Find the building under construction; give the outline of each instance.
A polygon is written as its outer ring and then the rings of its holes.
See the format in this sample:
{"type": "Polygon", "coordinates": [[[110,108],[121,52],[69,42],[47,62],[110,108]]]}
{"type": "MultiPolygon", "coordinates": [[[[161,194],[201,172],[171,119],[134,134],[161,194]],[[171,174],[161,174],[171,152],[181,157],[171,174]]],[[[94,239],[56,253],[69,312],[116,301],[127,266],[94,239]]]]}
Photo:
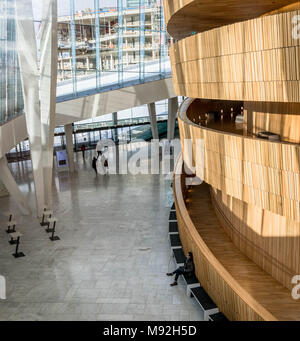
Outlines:
{"type": "Polygon", "coordinates": [[[164,27],[162,7],[154,1],[150,6],[148,1],[146,6],[132,8],[127,6],[120,11],[116,8],[107,8],[95,10],[88,9],[76,12],[73,16],[68,16],[60,17],[58,21],[58,61],[58,82],[72,77],[72,72],[76,72],[76,76],[86,76],[95,72],[95,70],[102,71],[109,71],[114,72],[123,68],[127,68],[131,65],[158,59],[162,56],[162,51],[167,51],[168,45],[168,41],[164,27]],[[71,44],[74,39],[77,44],[71,44]]]}

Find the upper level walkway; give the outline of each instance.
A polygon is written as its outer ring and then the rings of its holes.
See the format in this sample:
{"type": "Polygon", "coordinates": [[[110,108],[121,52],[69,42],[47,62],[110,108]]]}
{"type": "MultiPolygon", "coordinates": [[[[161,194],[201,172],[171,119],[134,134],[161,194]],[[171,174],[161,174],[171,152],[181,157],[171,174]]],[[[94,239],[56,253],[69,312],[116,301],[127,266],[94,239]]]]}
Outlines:
{"type": "MultiPolygon", "coordinates": [[[[76,92],[74,92],[74,83],[70,80],[58,84],[57,93],[57,101],[55,126],[70,124],[75,122],[100,116],[155,102],[169,98],[176,97],[174,90],[168,56],[167,58],[151,62],[145,63],[145,69],[144,78],[140,78],[139,69],[138,65],[129,67],[123,70],[121,81],[120,81],[118,72],[101,74],[100,87],[96,88],[96,75],[89,76],[78,78],[76,84],[76,92]]],[[[26,126],[25,115],[21,115],[0,126],[0,158],[12,149],[17,144],[27,138],[27,130],[26,126]]]]}
{"type": "Polygon", "coordinates": [[[97,76],[96,73],[86,76],[76,77],[74,82],[73,79],[62,81],[57,84],[57,102],[62,102],[99,93],[118,89],[140,84],[147,82],[152,82],[158,80],[171,78],[171,66],[169,57],[165,57],[156,60],[143,63],[143,68],[140,64],[136,64],[125,67],[121,72],[117,70],[113,71],[101,72],[100,76],[97,76]]]}
{"type": "Polygon", "coordinates": [[[140,75],[139,70],[139,65],[131,66],[124,68],[122,73],[114,72],[101,73],[101,78],[99,79],[100,87],[96,88],[96,75],[79,78],[75,84],[70,80],[58,84],[57,93],[57,107],[56,126],[68,124],[78,121],[116,112],[138,106],[177,96],[175,95],[170,68],[170,62],[168,57],[163,59],[145,63],[144,66],[146,71],[140,75]],[[77,89],[74,93],[74,85],[77,89]]]}
{"type": "MultiPolygon", "coordinates": [[[[192,140],[195,145],[196,140],[202,140],[205,153],[204,161],[200,156],[201,151],[194,151],[192,155],[185,154],[184,159],[190,169],[195,169],[195,172],[209,184],[235,198],[295,221],[299,221],[300,211],[299,203],[300,195],[298,189],[300,185],[300,165],[299,160],[300,150],[298,144],[281,141],[269,141],[251,136],[238,128],[232,123],[225,124],[219,123],[212,123],[208,126],[200,125],[192,117],[196,115],[201,116],[201,104],[199,108],[199,114],[189,112],[194,99],[188,99],[182,104],[179,114],[179,126],[184,150],[185,140],[192,140]]],[[[219,102],[226,106],[226,102],[211,101],[216,109],[219,102]]],[[[208,104],[204,101],[203,108],[208,104]]]]}

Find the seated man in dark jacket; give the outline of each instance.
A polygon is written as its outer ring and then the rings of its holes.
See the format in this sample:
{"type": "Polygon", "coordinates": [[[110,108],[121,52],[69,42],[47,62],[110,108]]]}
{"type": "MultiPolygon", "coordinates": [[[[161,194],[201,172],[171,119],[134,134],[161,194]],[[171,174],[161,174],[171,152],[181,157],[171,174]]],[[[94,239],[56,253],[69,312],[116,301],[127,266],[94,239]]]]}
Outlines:
{"type": "Polygon", "coordinates": [[[185,274],[190,274],[194,273],[194,267],[193,256],[192,252],[189,252],[186,260],[183,267],[180,267],[173,272],[171,273],[167,273],[167,276],[171,276],[175,275],[175,279],[173,283],[169,285],[174,286],[178,285],[177,284],[177,281],[179,276],[185,274]]]}

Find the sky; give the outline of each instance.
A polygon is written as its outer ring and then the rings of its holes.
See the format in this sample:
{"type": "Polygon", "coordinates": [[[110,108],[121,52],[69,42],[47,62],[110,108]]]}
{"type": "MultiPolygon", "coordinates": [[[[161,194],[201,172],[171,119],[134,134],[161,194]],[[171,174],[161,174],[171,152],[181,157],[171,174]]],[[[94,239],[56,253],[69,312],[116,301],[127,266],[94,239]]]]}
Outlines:
{"type": "MultiPolygon", "coordinates": [[[[94,0],[75,0],[75,9],[76,11],[85,9],[90,8],[94,8],[94,0]]],[[[68,14],[69,10],[70,1],[66,0],[58,0],[58,14],[61,15],[68,14]]],[[[99,4],[100,8],[107,7],[116,7],[117,5],[117,0],[99,0],[99,4]]]]}
{"type": "MultiPolygon", "coordinates": [[[[68,0],[58,0],[58,15],[61,16],[69,14],[70,6],[70,1],[68,0]]],[[[76,11],[88,8],[94,8],[94,0],[75,0],[75,9],[76,11]]],[[[35,19],[39,20],[41,16],[41,12],[42,2],[41,0],[32,0],[34,12],[35,19]]],[[[117,0],[99,0],[100,8],[107,7],[116,7],[117,5],[117,0]]]]}
{"type": "MultiPolygon", "coordinates": [[[[58,0],[58,16],[60,16],[69,15],[70,11],[70,0],[58,0]]],[[[75,0],[75,11],[82,10],[89,8],[94,8],[94,0],[75,0]]],[[[42,1],[40,0],[32,0],[33,6],[34,16],[36,20],[40,20],[41,16],[42,1]]],[[[117,7],[117,0],[99,0],[99,4],[100,8],[109,7],[117,7]]],[[[124,5],[126,4],[126,0],[122,0],[124,1],[124,5]]]]}
{"type": "MultiPolygon", "coordinates": [[[[61,16],[69,14],[70,6],[70,1],[68,0],[58,0],[58,15],[61,16]]],[[[75,0],[75,9],[76,11],[88,8],[93,8],[94,6],[94,0],[75,0]]],[[[35,20],[39,20],[41,16],[42,1],[40,0],[32,0],[35,20]]],[[[117,1],[118,0],[99,0],[100,8],[107,7],[116,7],[117,1]]]]}

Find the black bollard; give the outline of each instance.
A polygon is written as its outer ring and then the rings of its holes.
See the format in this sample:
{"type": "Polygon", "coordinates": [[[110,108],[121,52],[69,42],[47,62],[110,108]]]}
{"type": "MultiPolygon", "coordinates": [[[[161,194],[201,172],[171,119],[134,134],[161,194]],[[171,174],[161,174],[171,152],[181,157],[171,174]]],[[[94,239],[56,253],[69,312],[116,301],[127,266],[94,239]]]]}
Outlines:
{"type": "Polygon", "coordinates": [[[26,255],[22,252],[18,252],[18,250],[20,242],[20,237],[18,237],[16,243],[15,242],[16,246],[16,249],[14,254],[12,255],[16,258],[24,257],[26,255]]]}

